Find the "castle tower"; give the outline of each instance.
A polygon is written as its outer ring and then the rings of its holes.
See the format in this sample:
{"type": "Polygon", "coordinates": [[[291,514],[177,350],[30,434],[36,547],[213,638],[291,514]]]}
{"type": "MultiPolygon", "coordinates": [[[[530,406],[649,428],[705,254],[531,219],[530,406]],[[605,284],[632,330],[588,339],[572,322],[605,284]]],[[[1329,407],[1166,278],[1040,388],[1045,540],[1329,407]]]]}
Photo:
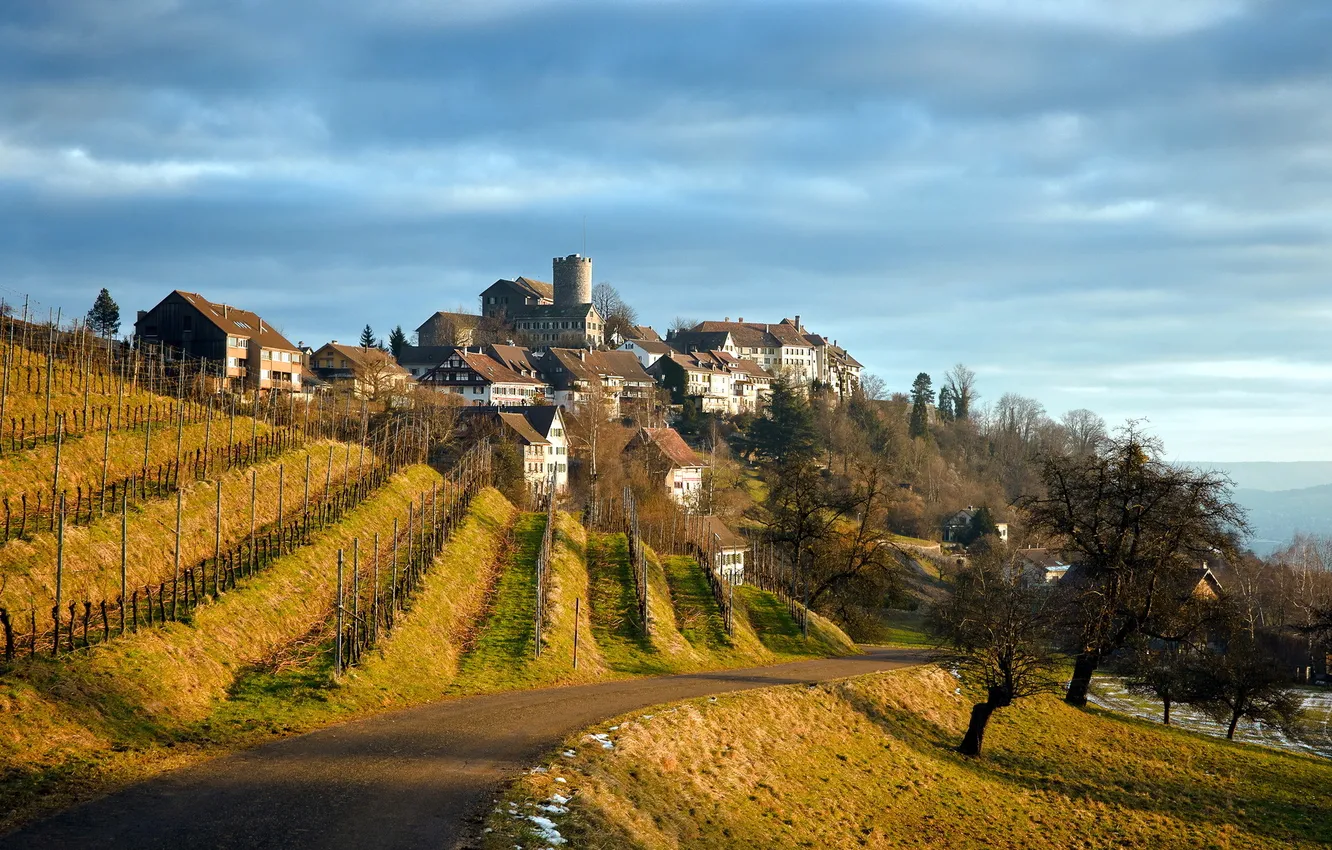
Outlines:
{"type": "Polygon", "coordinates": [[[592,259],[574,253],[563,258],[557,257],[553,259],[553,275],[554,305],[564,305],[590,304],[592,300],[592,259]]]}

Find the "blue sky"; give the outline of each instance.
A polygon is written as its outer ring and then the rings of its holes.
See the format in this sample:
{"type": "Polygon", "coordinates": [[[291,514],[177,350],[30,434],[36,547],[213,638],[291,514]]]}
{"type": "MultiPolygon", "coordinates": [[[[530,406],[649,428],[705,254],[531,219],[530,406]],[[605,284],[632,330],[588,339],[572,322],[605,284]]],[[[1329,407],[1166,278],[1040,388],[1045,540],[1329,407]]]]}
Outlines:
{"type": "Polygon", "coordinates": [[[0,12],[0,294],[30,293],[42,303],[81,310],[107,285],[129,315],[178,287],[253,309],[306,343],[355,338],[363,324],[414,327],[434,310],[467,305],[496,277],[549,277],[550,257],[587,248],[598,280],[612,282],[659,329],[676,316],[777,321],[797,313],[811,329],[836,338],[896,390],[961,360],[977,371],[984,399],[1012,391],[1040,399],[1052,415],[1087,406],[1114,422],[1145,416],[1173,455],[1195,460],[1332,460],[1332,360],[1326,342],[1332,323],[1332,5],[1314,0],[914,0],[529,2],[525,0],[242,1],[9,0],[0,12]]]}

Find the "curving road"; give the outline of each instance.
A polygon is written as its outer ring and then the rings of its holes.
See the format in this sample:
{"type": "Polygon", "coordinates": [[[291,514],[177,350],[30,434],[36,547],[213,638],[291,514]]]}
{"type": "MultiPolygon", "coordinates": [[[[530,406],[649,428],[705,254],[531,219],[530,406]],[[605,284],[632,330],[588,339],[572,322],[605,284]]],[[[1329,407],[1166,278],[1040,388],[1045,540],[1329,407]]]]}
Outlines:
{"type": "Polygon", "coordinates": [[[465,698],[382,714],[265,745],[161,776],[54,816],[0,839],[0,847],[39,850],[50,848],[356,848],[448,848],[460,846],[485,813],[499,785],[542,758],[566,736],[603,719],[651,705],[705,695],[785,684],[810,683],[919,664],[924,655],[910,650],[865,648],[864,655],[796,662],[766,667],[621,681],[465,698]]]}

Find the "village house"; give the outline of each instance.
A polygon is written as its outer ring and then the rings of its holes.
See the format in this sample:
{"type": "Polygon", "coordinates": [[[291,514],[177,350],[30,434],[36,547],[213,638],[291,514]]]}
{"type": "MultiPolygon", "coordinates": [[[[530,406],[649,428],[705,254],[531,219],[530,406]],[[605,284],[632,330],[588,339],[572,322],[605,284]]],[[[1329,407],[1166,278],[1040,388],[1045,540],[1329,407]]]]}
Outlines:
{"type": "MultiPolygon", "coordinates": [[[[956,512],[945,519],[942,530],[943,542],[948,543],[954,543],[969,542],[975,517],[980,511],[972,505],[956,512]]],[[[996,522],[994,524],[999,539],[1004,543],[1008,543],[1008,524],[996,522]]]]}
{"type": "Polygon", "coordinates": [[[553,284],[522,277],[512,280],[500,279],[480,294],[483,317],[498,320],[513,330],[518,339],[535,346],[550,346],[596,348],[601,346],[605,338],[604,320],[592,304],[592,260],[588,257],[573,254],[552,259],[553,284]]]}
{"type": "Polygon", "coordinates": [[[704,464],[673,428],[650,428],[642,427],[624,448],[624,453],[648,471],[649,475],[662,481],[669,495],[678,503],[691,508],[697,504],[702,489],[704,464]]]}
{"type": "Polygon", "coordinates": [[[713,553],[712,568],[723,578],[731,584],[743,584],[745,579],[746,554],[749,547],[748,541],[735,532],[716,516],[709,515],[690,519],[698,524],[695,530],[697,543],[702,549],[713,553]]]}
{"type": "Polygon", "coordinates": [[[475,344],[476,332],[483,316],[464,313],[444,311],[438,311],[416,328],[417,345],[421,347],[450,346],[469,346],[475,344]]]}
{"type": "Polygon", "coordinates": [[[1036,582],[1053,583],[1060,581],[1068,572],[1071,566],[1062,553],[1056,550],[1047,548],[1030,548],[1017,550],[1017,556],[1024,571],[1036,582]]]}
{"type": "Polygon", "coordinates": [[[701,412],[736,415],[743,412],[756,411],[770,392],[771,376],[756,363],[738,358],[727,352],[719,350],[705,351],[697,350],[687,354],[674,351],[656,361],[648,371],[669,390],[673,404],[681,404],[687,399],[695,399],[701,412]]]}
{"type": "Polygon", "coordinates": [[[236,390],[301,392],[303,352],[255,313],[208,300],[196,293],[175,290],[150,310],[139,312],[135,325],[135,338],[144,342],[165,344],[181,350],[187,355],[225,363],[226,386],[236,390]]]}
{"type": "Polygon", "coordinates": [[[357,397],[376,399],[405,392],[412,379],[408,372],[394,360],[390,353],[377,349],[341,344],[333,340],[314,352],[309,359],[311,369],[318,378],[333,388],[346,387],[357,397]]]}
{"type": "Polygon", "coordinates": [[[847,399],[859,389],[863,366],[834,340],[830,342],[825,338],[816,334],[807,334],[806,338],[814,347],[817,379],[831,390],[839,399],[847,399]]]}
{"type": "Polygon", "coordinates": [[[624,341],[618,346],[618,350],[631,352],[637,357],[643,369],[648,369],[662,357],[673,353],[674,349],[664,342],[659,340],[639,339],[629,339],[624,341]]]}
{"type": "Polygon", "coordinates": [[[536,495],[547,495],[552,485],[556,494],[567,490],[569,470],[569,436],[563,412],[557,407],[545,405],[510,408],[469,408],[464,410],[464,417],[470,427],[475,427],[478,421],[485,422],[497,431],[500,439],[511,440],[521,448],[524,478],[531,492],[536,495]]]}
{"type": "Polygon", "coordinates": [[[535,377],[518,373],[478,349],[457,348],[439,365],[422,375],[419,381],[422,385],[455,393],[461,397],[465,406],[522,406],[545,403],[547,391],[544,382],[535,377]]]}
{"type": "Polygon", "coordinates": [[[555,303],[553,287],[550,283],[517,276],[514,280],[502,279],[498,280],[480,294],[482,314],[486,318],[510,319],[527,308],[555,303]]]}
{"type": "Polygon", "coordinates": [[[591,398],[600,395],[607,416],[621,416],[633,411],[647,410],[651,406],[655,392],[656,382],[641,366],[637,358],[628,351],[588,351],[580,349],[551,348],[531,355],[531,360],[543,380],[551,386],[553,403],[574,410],[582,410],[591,398]]]}
{"type": "Polygon", "coordinates": [[[396,358],[397,362],[416,380],[444,362],[459,346],[443,345],[421,346],[403,345],[396,358]]]}

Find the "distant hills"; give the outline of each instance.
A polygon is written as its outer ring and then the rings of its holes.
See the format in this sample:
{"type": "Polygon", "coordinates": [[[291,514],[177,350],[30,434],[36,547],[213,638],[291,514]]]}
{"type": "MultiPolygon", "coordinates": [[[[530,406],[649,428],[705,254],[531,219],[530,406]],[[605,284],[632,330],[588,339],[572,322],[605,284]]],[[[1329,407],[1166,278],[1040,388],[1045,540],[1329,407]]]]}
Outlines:
{"type": "Polygon", "coordinates": [[[1296,532],[1332,535],[1332,462],[1320,461],[1294,462],[1245,462],[1229,463],[1182,461],[1181,464],[1224,472],[1236,482],[1235,499],[1249,511],[1249,519],[1254,532],[1250,544],[1257,554],[1266,555],[1289,542],[1296,532]]]}

